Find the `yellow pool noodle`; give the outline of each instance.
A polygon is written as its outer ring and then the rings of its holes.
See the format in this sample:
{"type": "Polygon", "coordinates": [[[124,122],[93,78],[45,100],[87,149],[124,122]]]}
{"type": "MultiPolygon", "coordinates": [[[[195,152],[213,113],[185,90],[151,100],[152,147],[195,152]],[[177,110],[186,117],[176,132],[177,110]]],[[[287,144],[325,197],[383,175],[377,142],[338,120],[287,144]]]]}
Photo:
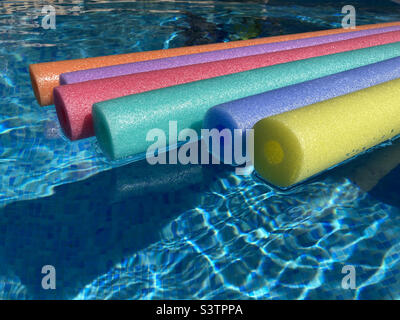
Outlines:
{"type": "Polygon", "coordinates": [[[264,179],[274,185],[281,187],[289,187],[332,167],[376,145],[400,134],[400,78],[343,96],[263,119],[256,123],[254,127],[254,167],[258,174],[264,179]]]}

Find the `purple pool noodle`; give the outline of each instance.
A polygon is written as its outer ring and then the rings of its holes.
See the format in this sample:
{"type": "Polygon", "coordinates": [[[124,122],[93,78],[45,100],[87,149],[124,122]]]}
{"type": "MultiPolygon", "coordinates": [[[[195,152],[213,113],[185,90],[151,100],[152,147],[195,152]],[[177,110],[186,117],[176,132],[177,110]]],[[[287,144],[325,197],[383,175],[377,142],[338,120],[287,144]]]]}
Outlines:
{"type": "Polygon", "coordinates": [[[351,32],[341,34],[329,35],[297,40],[291,40],[283,42],[256,45],[201,53],[167,58],[138,62],[118,65],[91,69],[84,70],[66,73],[60,75],[60,84],[69,84],[91,80],[107,78],[124,75],[151,71],[209,62],[241,57],[305,47],[345,40],[376,34],[400,30],[400,26],[389,27],[351,32]]]}
{"type": "Polygon", "coordinates": [[[264,118],[292,110],[326,100],[370,87],[381,83],[400,78],[400,56],[380,62],[309,81],[285,87],[241,99],[218,105],[208,110],[204,118],[203,127],[207,129],[228,129],[232,130],[237,129],[242,129],[243,134],[245,129],[249,129],[253,127],[255,123],[264,118]]]}

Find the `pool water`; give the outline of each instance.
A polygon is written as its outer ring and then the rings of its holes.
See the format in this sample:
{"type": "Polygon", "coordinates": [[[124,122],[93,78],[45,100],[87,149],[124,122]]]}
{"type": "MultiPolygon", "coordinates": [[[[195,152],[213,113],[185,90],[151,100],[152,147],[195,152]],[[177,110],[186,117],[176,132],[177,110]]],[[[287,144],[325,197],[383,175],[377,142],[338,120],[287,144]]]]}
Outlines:
{"type": "MultiPolygon", "coordinates": [[[[192,45],[327,29],[340,27],[341,9],[348,1],[204,1],[123,1],[82,0],[46,1],[1,1],[0,9],[0,298],[9,299],[400,299],[400,142],[394,141],[286,192],[275,190],[254,176],[236,176],[233,168],[226,166],[175,165],[151,166],[143,161],[131,163],[111,163],[101,154],[94,138],[70,143],[61,133],[54,106],[39,107],[30,86],[27,66],[32,63],[192,45]],[[40,28],[41,7],[52,3],[57,13],[55,30],[40,28]],[[44,290],[41,285],[45,264],[56,268],[57,290],[44,290]],[[342,285],[346,265],[355,270],[356,288],[345,289],[342,285]]],[[[400,20],[400,5],[390,1],[357,1],[351,3],[357,8],[357,24],[379,23],[400,20]]]]}

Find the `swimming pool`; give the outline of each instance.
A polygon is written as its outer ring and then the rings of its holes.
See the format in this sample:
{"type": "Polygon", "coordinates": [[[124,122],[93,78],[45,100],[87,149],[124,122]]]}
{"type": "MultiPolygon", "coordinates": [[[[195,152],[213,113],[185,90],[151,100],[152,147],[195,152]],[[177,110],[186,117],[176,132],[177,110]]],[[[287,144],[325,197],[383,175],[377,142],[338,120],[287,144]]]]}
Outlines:
{"type": "MultiPolygon", "coordinates": [[[[70,142],[61,133],[54,106],[39,107],[31,89],[27,68],[30,63],[157,49],[301,32],[340,27],[342,6],[348,1],[271,1],[230,2],[226,1],[71,1],[1,1],[0,6],[0,170],[0,298],[13,299],[325,299],[398,299],[400,290],[400,242],[397,236],[400,230],[400,194],[399,141],[378,149],[286,192],[274,190],[254,176],[237,176],[232,168],[224,166],[174,165],[152,167],[143,161],[111,163],[101,154],[94,138],[70,142]],[[56,9],[56,30],[39,27],[42,6],[51,3],[56,9]],[[43,290],[41,269],[44,265],[53,265],[57,272],[57,290],[43,290]],[[357,289],[343,289],[344,266],[352,266],[356,272],[357,289]]],[[[387,1],[360,1],[351,3],[356,7],[359,25],[400,20],[400,5],[387,1]]]]}

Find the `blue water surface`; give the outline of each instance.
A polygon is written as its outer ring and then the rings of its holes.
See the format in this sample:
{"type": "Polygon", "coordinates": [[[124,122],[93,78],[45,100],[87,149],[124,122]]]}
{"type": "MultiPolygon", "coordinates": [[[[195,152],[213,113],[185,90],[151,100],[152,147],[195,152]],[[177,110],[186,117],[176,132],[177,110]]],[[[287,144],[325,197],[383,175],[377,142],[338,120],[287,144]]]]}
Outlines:
{"type": "Polygon", "coordinates": [[[273,189],[254,176],[236,176],[233,168],[226,166],[177,165],[151,166],[143,162],[111,164],[101,153],[94,138],[71,143],[63,136],[53,106],[39,107],[30,86],[28,65],[32,63],[167,48],[335,28],[340,27],[342,6],[350,4],[356,7],[358,24],[380,23],[400,20],[400,5],[390,1],[279,1],[106,1],[98,0],[30,1],[0,1],[0,298],[5,299],[396,299],[400,297],[400,166],[400,143],[395,141],[286,192],[273,189]],[[57,290],[43,290],[41,268],[46,265],[56,267],[57,290]],[[52,4],[57,12],[55,30],[41,28],[42,6],[52,4]],[[345,289],[342,285],[344,266],[349,266],[356,271],[356,289],[345,289]]]}

